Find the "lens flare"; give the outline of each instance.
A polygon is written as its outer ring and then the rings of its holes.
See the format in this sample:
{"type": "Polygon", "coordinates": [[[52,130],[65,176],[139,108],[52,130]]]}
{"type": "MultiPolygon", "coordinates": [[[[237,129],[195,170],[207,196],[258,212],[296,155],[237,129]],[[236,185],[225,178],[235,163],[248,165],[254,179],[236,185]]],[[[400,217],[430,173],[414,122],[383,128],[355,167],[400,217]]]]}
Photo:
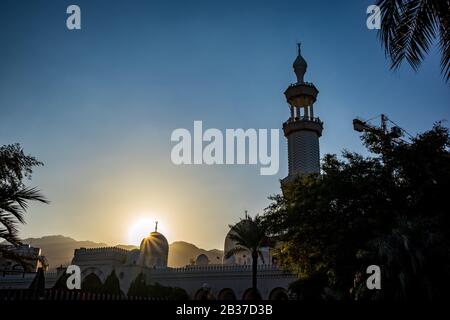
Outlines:
{"type": "Polygon", "coordinates": [[[155,217],[154,218],[146,217],[137,219],[130,227],[128,233],[128,244],[135,245],[139,246],[143,238],[147,237],[150,233],[155,231],[156,226],[156,222],[158,222],[157,229],[158,232],[165,234],[164,230],[166,229],[166,224],[162,222],[156,215],[150,215],[155,217]]]}

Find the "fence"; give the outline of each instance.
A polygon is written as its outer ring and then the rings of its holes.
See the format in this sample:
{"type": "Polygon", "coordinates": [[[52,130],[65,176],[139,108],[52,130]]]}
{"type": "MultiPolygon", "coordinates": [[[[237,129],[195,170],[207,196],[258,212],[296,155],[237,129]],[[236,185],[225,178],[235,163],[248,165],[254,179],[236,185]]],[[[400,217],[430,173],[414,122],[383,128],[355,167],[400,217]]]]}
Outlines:
{"type": "Polygon", "coordinates": [[[82,300],[91,301],[104,301],[123,300],[140,301],[138,300],[146,301],[169,300],[168,298],[163,298],[145,297],[135,296],[117,295],[102,293],[93,293],[80,290],[67,290],[45,289],[43,293],[39,294],[28,289],[2,289],[0,292],[0,301],[14,301],[33,300],[56,301],[78,301],[82,300]]]}

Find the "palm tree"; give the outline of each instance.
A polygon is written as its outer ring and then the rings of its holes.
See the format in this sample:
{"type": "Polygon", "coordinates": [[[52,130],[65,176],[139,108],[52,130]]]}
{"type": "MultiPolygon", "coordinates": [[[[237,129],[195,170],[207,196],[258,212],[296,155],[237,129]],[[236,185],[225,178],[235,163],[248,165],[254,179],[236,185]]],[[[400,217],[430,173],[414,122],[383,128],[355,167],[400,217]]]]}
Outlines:
{"type": "MultiPolygon", "coordinates": [[[[17,246],[21,244],[21,240],[18,236],[18,231],[17,227],[18,223],[24,223],[24,215],[28,207],[29,202],[34,201],[48,203],[44,196],[37,189],[28,187],[22,182],[26,178],[31,178],[32,168],[43,164],[33,157],[24,154],[19,144],[0,146],[0,239],[4,239],[12,245],[17,246]]],[[[20,256],[8,247],[4,246],[0,246],[0,255],[6,258],[18,261],[24,265],[27,265],[26,257],[20,256]]]]}
{"type": "Polygon", "coordinates": [[[267,226],[263,221],[261,217],[257,215],[253,218],[246,214],[244,218],[238,223],[234,225],[230,225],[231,231],[228,237],[237,244],[237,245],[225,253],[225,258],[229,258],[238,253],[245,252],[250,252],[252,259],[252,293],[254,298],[259,297],[257,286],[257,265],[259,256],[264,263],[264,260],[261,249],[271,245],[271,241],[268,235],[268,230],[267,226]]]}
{"type": "Polygon", "coordinates": [[[450,80],[450,0],[379,0],[377,4],[380,8],[381,18],[381,28],[379,33],[379,37],[384,46],[386,55],[391,59],[391,69],[397,69],[402,61],[405,59],[416,72],[424,58],[424,55],[428,52],[433,41],[439,39],[439,46],[441,54],[441,70],[446,81],[450,80]]]}

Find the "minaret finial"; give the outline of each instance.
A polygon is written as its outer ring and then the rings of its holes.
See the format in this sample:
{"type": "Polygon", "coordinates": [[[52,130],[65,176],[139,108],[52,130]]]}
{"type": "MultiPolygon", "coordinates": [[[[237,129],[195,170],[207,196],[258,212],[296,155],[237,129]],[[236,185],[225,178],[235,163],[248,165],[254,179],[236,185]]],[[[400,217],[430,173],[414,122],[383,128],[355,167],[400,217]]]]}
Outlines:
{"type": "Polygon", "coordinates": [[[157,220],[155,223],[155,232],[157,232],[158,222],[157,220]]]}
{"type": "Polygon", "coordinates": [[[294,71],[297,77],[297,83],[304,83],[304,75],[306,72],[307,68],[307,64],[301,54],[301,42],[297,42],[298,50],[298,54],[295,60],[293,65],[294,71]]]}

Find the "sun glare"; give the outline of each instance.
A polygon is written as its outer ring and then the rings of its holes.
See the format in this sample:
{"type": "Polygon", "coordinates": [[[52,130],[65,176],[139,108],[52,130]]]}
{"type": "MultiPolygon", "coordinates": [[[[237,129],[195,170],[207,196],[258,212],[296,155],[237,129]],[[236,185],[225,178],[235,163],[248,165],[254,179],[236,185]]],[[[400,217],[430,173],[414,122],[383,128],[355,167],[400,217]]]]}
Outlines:
{"type": "Polygon", "coordinates": [[[141,218],[137,220],[130,226],[128,234],[128,240],[129,244],[135,245],[139,246],[143,238],[147,237],[151,232],[155,231],[155,224],[158,220],[158,231],[164,234],[163,230],[165,230],[165,225],[159,219],[155,217],[156,218],[141,218]]]}

